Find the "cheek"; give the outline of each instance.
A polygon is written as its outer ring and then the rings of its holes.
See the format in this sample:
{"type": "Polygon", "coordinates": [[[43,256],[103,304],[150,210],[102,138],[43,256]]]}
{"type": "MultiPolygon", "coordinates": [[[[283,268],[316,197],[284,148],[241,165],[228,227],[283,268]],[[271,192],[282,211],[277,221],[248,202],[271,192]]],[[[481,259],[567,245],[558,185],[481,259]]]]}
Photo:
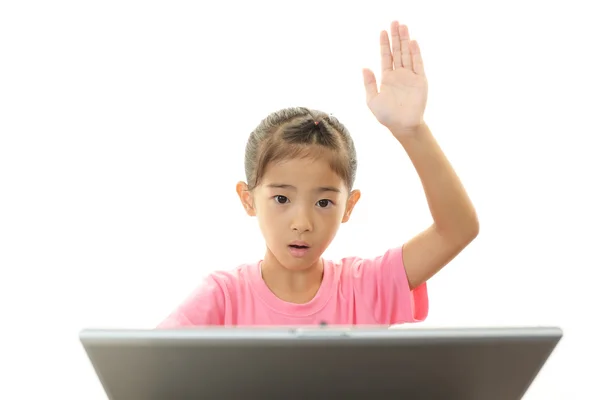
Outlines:
{"type": "Polygon", "coordinates": [[[345,209],[344,205],[336,205],[336,207],[331,209],[324,210],[324,218],[328,220],[329,223],[335,222],[336,223],[341,223],[341,221],[345,213],[345,209]]]}
{"type": "Polygon", "coordinates": [[[262,206],[264,207],[257,213],[257,217],[259,224],[261,230],[265,236],[273,235],[277,235],[286,222],[286,218],[282,210],[275,207],[266,207],[262,206]]]}
{"type": "Polygon", "coordinates": [[[321,210],[319,218],[322,232],[329,236],[335,235],[341,223],[345,210],[337,208],[335,209],[325,210],[321,210]]]}

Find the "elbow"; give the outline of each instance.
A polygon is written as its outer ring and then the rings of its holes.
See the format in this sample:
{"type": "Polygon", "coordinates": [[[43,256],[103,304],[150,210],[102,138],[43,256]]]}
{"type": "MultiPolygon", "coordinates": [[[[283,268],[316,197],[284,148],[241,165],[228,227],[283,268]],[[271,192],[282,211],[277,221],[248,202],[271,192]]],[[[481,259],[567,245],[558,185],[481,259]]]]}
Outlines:
{"type": "Polygon", "coordinates": [[[463,238],[465,246],[469,244],[479,235],[479,231],[480,227],[478,218],[475,213],[468,221],[465,225],[463,233],[463,238]]]}
{"type": "Polygon", "coordinates": [[[477,215],[474,211],[468,215],[464,215],[445,225],[434,222],[434,226],[439,236],[443,237],[450,246],[458,251],[460,251],[469,245],[479,235],[480,225],[477,215]]]}
{"type": "Polygon", "coordinates": [[[479,221],[475,213],[474,215],[471,216],[462,220],[462,223],[455,225],[455,228],[447,231],[448,235],[444,235],[449,238],[450,238],[451,242],[460,250],[461,250],[468,246],[479,234],[479,221]]]}

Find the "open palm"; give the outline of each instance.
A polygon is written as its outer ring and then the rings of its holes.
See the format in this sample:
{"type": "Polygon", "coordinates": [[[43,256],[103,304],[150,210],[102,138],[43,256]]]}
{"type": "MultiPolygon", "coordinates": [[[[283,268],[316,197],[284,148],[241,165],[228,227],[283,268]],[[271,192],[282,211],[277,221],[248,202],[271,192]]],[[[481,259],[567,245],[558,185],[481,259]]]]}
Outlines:
{"type": "Polygon", "coordinates": [[[427,100],[428,87],[419,47],[416,41],[410,39],[407,27],[395,21],[391,24],[392,47],[386,31],[382,31],[380,37],[382,74],[381,79],[381,87],[378,88],[374,73],[368,69],[363,69],[363,75],[368,106],[379,122],[395,133],[402,134],[411,131],[423,123],[423,117],[427,100]]]}

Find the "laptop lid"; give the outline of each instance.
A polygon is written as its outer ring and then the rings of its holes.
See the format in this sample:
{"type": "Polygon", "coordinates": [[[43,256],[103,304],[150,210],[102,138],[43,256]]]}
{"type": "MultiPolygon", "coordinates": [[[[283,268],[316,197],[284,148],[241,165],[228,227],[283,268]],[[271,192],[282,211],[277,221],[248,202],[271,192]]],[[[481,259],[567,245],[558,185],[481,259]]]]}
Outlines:
{"type": "Polygon", "coordinates": [[[387,398],[465,400],[469,399],[504,400],[521,399],[562,337],[562,331],[555,327],[511,328],[400,329],[328,328],[204,328],[173,330],[85,330],[80,333],[80,340],[110,400],[134,400],[255,398],[308,399],[342,397],[381,399],[387,398]]]}

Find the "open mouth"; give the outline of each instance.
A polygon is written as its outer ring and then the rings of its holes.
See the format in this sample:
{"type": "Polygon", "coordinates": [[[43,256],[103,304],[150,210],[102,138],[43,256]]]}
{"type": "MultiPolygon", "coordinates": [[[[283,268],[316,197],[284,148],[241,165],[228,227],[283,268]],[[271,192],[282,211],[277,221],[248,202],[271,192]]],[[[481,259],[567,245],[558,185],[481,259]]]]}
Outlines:
{"type": "Polygon", "coordinates": [[[293,257],[301,258],[302,257],[306,256],[309,252],[309,246],[306,242],[300,241],[296,241],[291,244],[288,245],[289,251],[293,257]]]}

